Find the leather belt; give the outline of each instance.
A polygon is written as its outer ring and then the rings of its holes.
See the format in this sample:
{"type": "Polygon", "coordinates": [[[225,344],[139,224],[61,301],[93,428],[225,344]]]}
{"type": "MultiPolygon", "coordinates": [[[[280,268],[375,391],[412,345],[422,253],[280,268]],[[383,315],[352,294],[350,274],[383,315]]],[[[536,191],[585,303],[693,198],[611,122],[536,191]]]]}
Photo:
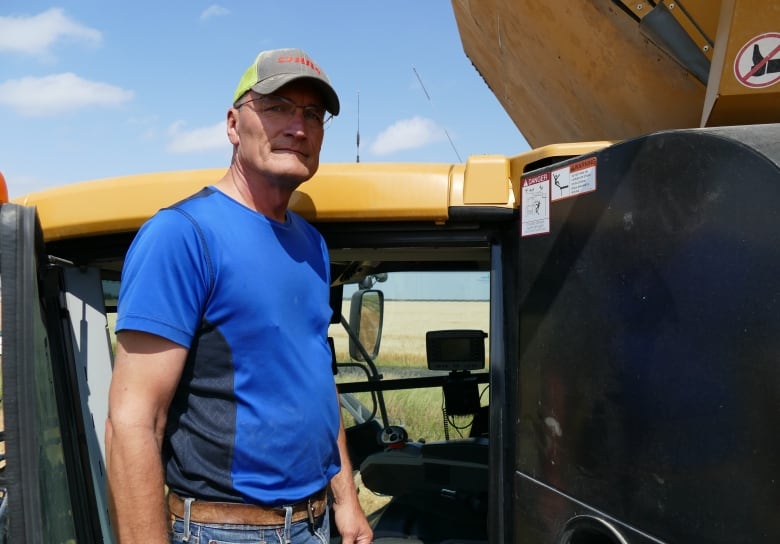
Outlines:
{"type": "MultiPolygon", "coordinates": [[[[218,502],[195,500],[191,503],[190,512],[190,519],[195,522],[205,523],[268,526],[285,525],[285,511],[283,506],[275,507],[240,503],[218,502]]],[[[311,521],[325,513],[327,502],[327,488],[305,499],[292,505],[292,522],[300,521],[307,518],[311,521]]],[[[184,500],[174,492],[168,492],[168,504],[170,513],[180,518],[184,518],[184,500]]]]}

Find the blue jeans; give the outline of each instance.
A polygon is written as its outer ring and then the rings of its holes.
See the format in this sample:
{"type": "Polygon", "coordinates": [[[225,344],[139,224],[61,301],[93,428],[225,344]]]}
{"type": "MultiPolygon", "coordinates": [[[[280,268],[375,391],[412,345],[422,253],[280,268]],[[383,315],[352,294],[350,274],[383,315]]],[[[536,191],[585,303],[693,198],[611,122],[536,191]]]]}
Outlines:
{"type": "Polygon", "coordinates": [[[184,521],[180,518],[176,517],[172,525],[172,532],[169,539],[172,544],[279,544],[328,544],[330,539],[329,514],[327,508],[325,514],[315,519],[314,527],[305,519],[288,525],[270,526],[237,525],[227,524],[207,524],[189,521],[189,537],[185,533],[186,529],[184,521]]]}

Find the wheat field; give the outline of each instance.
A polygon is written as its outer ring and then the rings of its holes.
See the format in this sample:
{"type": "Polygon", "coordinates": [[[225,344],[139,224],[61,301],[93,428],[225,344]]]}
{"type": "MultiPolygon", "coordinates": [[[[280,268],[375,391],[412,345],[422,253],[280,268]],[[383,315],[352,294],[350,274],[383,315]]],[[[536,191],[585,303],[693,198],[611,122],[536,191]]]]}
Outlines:
{"type": "MultiPolygon", "coordinates": [[[[386,300],[385,304],[382,336],[377,364],[425,365],[425,333],[431,330],[454,329],[477,329],[489,332],[489,301],[426,301],[386,300]]],[[[332,325],[328,334],[334,338],[338,361],[347,359],[347,334],[340,325],[332,325]]],[[[349,316],[349,300],[345,300],[342,312],[345,316],[349,316]]]]}

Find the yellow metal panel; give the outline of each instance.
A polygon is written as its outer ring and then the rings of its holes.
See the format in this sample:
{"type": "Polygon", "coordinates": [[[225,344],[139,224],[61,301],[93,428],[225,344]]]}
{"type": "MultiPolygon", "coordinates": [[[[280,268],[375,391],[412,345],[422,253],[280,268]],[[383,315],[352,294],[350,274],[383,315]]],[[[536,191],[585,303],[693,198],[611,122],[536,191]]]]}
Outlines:
{"type": "MultiPolygon", "coordinates": [[[[606,146],[612,142],[586,142],[548,145],[509,158],[496,155],[473,156],[465,164],[375,163],[323,164],[314,178],[302,185],[291,198],[291,208],[313,222],[354,221],[448,221],[449,206],[481,206],[516,207],[519,201],[520,178],[530,164],[586,154],[606,146]]],[[[224,174],[224,168],[135,175],[83,182],[33,193],[14,199],[16,203],[37,207],[46,241],[134,231],[158,210],[182,199],[213,183],[224,174]]]]}
{"type": "Polygon", "coordinates": [[[715,126],[733,124],[767,123],[780,121],[780,71],[775,78],[772,71],[762,76],[755,74],[751,76],[753,62],[754,46],[758,46],[758,53],[776,60],[767,62],[764,67],[773,69],[780,60],[780,54],[775,48],[780,39],[772,36],[780,36],[780,2],[756,2],[752,0],[724,0],[716,41],[716,49],[712,62],[701,122],[701,126],[715,126]]]}
{"type": "Polygon", "coordinates": [[[451,164],[363,163],[322,165],[314,178],[300,187],[291,201],[291,208],[313,221],[348,221],[425,220],[446,221],[449,198],[451,164]]]}
{"type": "Polygon", "coordinates": [[[720,12],[720,0],[686,0],[682,3],[675,0],[665,0],[664,3],[669,11],[707,58],[711,60],[714,41],[717,30],[718,16],[720,12]]]}
{"type": "Polygon", "coordinates": [[[476,205],[504,205],[508,203],[511,192],[509,177],[510,168],[508,159],[504,156],[496,155],[483,155],[479,156],[473,156],[468,159],[465,171],[462,203],[476,205]]]}
{"type": "MultiPolygon", "coordinates": [[[[654,2],[621,0],[451,0],[464,50],[532,148],[558,142],[601,140],[620,140],[665,129],[732,124],[780,122],[780,83],[764,77],[773,84],[754,88],[735,76],[735,62],[742,50],[763,34],[780,34],[780,1],[750,0],[663,0],[654,2]],[[697,76],[707,80],[706,86],[645,35],[650,25],[640,25],[648,14],[659,9],[666,9],[710,61],[709,77],[704,64],[697,76]]],[[[774,62],[766,65],[767,72],[776,69],[780,56],[772,41],[766,40],[761,52],[774,62]]]]}
{"type": "Polygon", "coordinates": [[[652,6],[649,2],[642,0],[617,0],[626,10],[634,16],[640,19],[644,17],[648,13],[652,10],[652,6]]]}
{"type": "Polygon", "coordinates": [[[685,0],[682,3],[675,0],[663,0],[667,7],[671,7],[672,2],[684,12],[687,13],[687,17],[697,26],[702,34],[707,37],[710,41],[714,40],[717,30],[721,5],[723,0],[685,0]]]}
{"type": "MultiPolygon", "coordinates": [[[[684,0],[684,3],[674,0],[662,0],[661,2],[674,17],[680,25],[698,46],[707,57],[711,59],[714,40],[716,34],[720,9],[720,0],[684,0]]],[[[654,5],[646,0],[614,0],[622,5],[624,9],[640,20],[654,9],[654,5]]]]}
{"type": "Polygon", "coordinates": [[[561,142],[603,140],[620,140],[661,129],[698,126],[705,89],[703,84],[642,35],[638,23],[610,0],[551,1],[547,0],[451,0],[465,52],[532,147],[561,142]]]}
{"type": "MultiPolygon", "coordinates": [[[[450,176],[453,166],[448,164],[394,164],[362,163],[358,164],[323,164],[314,178],[301,186],[291,200],[291,208],[312,221],[406,221],[417,220],[446,221],[450,196],[450,176]]],[[[14,199],[16,203],[37,207],[46,240],[50,240],[133,231],[158,210],[188,196],[219,179],[224,173],[224,168],[136,175],[84,182],[33,193],[14,199]]]]}
{"type": "Polygon", "coordinates": [[[178,201],[220,178],[225,173],[224,169],[182,171],[111,178],[73,184],[33,193],[14,199],[16,203],[28,206],[36,206],[44,232],[45,239],[49,240],[130,231],[134,230],[159,209],[178,201]]]}

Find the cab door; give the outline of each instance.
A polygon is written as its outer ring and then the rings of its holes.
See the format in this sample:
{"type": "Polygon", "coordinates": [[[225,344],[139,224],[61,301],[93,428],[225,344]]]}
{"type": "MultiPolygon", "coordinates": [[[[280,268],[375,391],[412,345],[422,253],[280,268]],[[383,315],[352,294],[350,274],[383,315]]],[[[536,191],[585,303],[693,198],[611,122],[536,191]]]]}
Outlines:
{"type": "Polygon", "coordinates": [[[0,290],[2,345],[0,364],[2,368],[2,398],[0,404],[3,442],[0,451],[5,456],[0,464],[0,543],[96,543],[111,542],[102,458],[89,410],[85,410],[85,388],[84,368],[77,368],[72,330],[67,315],[67,298],[63,289],[63,272],[69,265],[47,258],[35,209],[4,203],[0,209],[0,290]]]}

